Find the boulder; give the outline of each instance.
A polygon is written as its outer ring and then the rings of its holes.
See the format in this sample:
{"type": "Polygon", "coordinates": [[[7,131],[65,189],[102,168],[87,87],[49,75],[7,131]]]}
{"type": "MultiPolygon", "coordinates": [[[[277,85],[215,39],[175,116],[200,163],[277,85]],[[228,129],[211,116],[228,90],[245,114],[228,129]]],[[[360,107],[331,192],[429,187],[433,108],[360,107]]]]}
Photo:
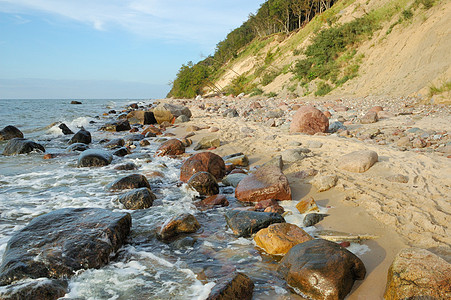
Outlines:
{"type": "Polygon", "coordinates": [[[235,272],[223,278],[221,278],[212,289],[206,300],[230,300],[234,299],[247,300],[251,300],[253,295],[254,283],[246,274],[235,272]]]}
{"type": "Polygon", "coordinates": [[[243,173],[233,173],[235,174],[230,174],[223,178],[222,183],[227,186],[230,186],[237,187],[237,186],[247,175],[243,173]]]}
{"type": "Polygon", "coordinates": [[[58,279],[71,277],[79,270],[94,268],[99,268],[107,264],[112,256],[124,243],[130,231],[131,223],[131,216],[127,213],[112,212],[108,210],[97,208],[65,208],[48,213],[35,218],[25,227],[13,235],[7,244],[0,270],[0,285],[7,285],[19,280],[30,278],[39,278],[44,277],[58,279]]]}
{"type": "Polygon", "coordinates": [[[166,103],[162,103],[157,106],[157,107],[153,109],[153,111],[156,121],[160,124],[166,121],[171,123],[173,119],[179,117],[180,115],[184,115],[190,118],[192,114],[189,108],[183,106],[166,103]]]}
{"type": "Polygon", "coordinates": [[[200,227],[200,225],[197,220],[193,215],[185,213],[177,216],[173,217],[165,222],[162,226],[157,229],[157,235],[159,239],[163,240],[167,240],[180,234],[185,233],[193,233],[197,231],[200,227]]]}
{"type": "Polygon", "coordinates": [[[121,147],[125,145],[125,140],[121,138],[117,138],[108,142],[103,146],[106,148],[110,148],[121,147]]]}
{"type": "Polygon", "coordinates": [[[216,148],[220,146],[220,139],[216,137],[212,136],[206,136],[202,138],[194,148],[194,150],[208,149],[212,147],[214,147],[216,148]]]}
{"type": "Polygon", "coordinates": [[[85,151],[89,149],[89,146],[87,144],[81,143],[76,143],[69,145],[66,149],[67,152],[81,152],[85,151]]]}
{"type": "Polygon", "coordinates": [[[274,223],[284,223],[285,219],[281,215],[277,213],[262,212],[250,211],[234,210],[230,210],[226,212],[225,217],[228,225],[236,236],[248,237],[257,232],[261,229],[265,228],[274,223]]]}
{"type": "Polygon", "coordinates": [[[191,177],[194,174],[202,171],[211,173],[218,181],[224,177],[225,173],[225,165],[223,159],[219,156],[213,153],[209,152],[202,152],[194,155],[187,159],[181,167],[180,181],[187,182],[191,177]]]}
{"type": "Polygon", "coordinates": [[[35,280],[29,281],[29,280],[15,284],[9,285],[0,290],[0,299],[5,300],[18,300],[22,299],[31,300],[54,300],[58,299],[62,297],[67,293],[67,289],[68,285],[66,281],[62,280],[49,279],[45,278],[40,278],[35,280]]]}
{"type": "Polygon", "coordinates": [[[78,167],[97,167],[106,166],[110,164],[113,158],[111,154],[103,150],[93,149],[89,149],[87,150],[82,152],[79,157],[78,160],[78,167]]]}
{"type": "Polygon", "coordinates": [[[378,155],[375,151],[365,150],[361,150],[359,151],[355,151],[351,153],[345,155],[340,158],[338,162],[338,168],[351,172],[362,173],[366,171],[378,161],[378,155]]]}
{"type": "Polygon", "coordinates": [[[392,264],[389,269],[385,294],[383,298],[387,300],[416,299],[451,299],[451,264],[434,254],[424,249],[412,248],[401,250],[396,256],[392,264]]]}
{"type": "Polygon", "coordinates": [[[66,124],[62,123],[58,126],[62,131],[64,135],[66,135],[75,134],[72,132],[73,131],[69,129],[66,124]]]}
{"type": "Polygon", "coordinates": [[[90,132],[83,128],[77,132],[71,139],[69,142],[69,144],[78,143],[90,144],[91,142],[92,141],[90,132]]]}
{"type": "Polygon", "coordinates": [[[72,104],[81,105],[82,103],[82,102],[74,100],[73,100],[69,103],[72,104]]]}
{"type": "Polygon", "coordinates": [[[181,154],[185,153],[185,147],[181,141],[177,139],[171,139],[161,144],[157,150],[155,156],[178,155],[182,155],[181,154]]]}
{"type": "Polygon", "coordinates": [[[352,253],[336,243],[320,239],[314,239],[292,247],[280,262],[278,271],[285,279],[288,285],[296,289],[305,297],[312,299],[344,299],[351,290],[355,280],[360,280],[364,279],[366,272],[363,262],[356,256],[352,253]]]}
{"type": "Polygon", "coordinates": [[[254,240],[259,247],[265,250],[268,254],[275,255],[283,255],[287,253],[292,247],[296,245],[313,239],[310,235],[296,225],[287,223],[275,223],[277,224],[272,224],[267,227],[258,231],[254,238],[254,240]]]}
{"type": "Polygon", "coordinates": [[[17,128],[15,126],[9,125],[0,130],[0,141],[13,139],[14,138],[24,138],[24,136],[22,132],[17,128]]]}
{"type": "Polygon", "coordinates": [[[368,111],[364,116],[360,118],[360,123],[363,124],[369,124],[374,123],[378,121],[377,114],[377,112],[373,111],[368,111]]]}
{"type": "Polygon", "coordinates": [[[329,123],[329,119],[319,110],[311,106],[302,106],[294,115],[290,127],[290,133],[300,132],[305,133],[312,135],[319,132],[325,133],[328,129],[329,123]]]}
{"type": "Polygon", "coordinates": [[[139,188],[126,193],[122,195],[118,198],[118,201],[123,204],[126,209],[136,210],[137,209],[145,209],[151,207],[156,197],[148,187],[142,187],[144,188],[139,188]]]}
{"type": "Polygon", "coordinates": [[[327,191],[328,190],[336,185],[338,178],[336,175],[318,175],[314,177],[314,179],[310,182],[317,188],[317,192],[327,191]]]}
{"type": "Polygon", "coordinates": [[[111,190],[135,189],[145,187],[151,189],[150,185],[147,179],[144,175],[138,174],[132,174],[127,176],[126,176],[117,180],[111,184],[110,189],[111,190]]]}
{"type": "Polygon", "coordinates": [[[156,124],[157,122],[155,118],[154,113],[150,111],[139,110],[135,110],[127,114],[127,119],[130,124],[140,124],[144,125],[151,124],[156,124]]]}
{"type": "Polygon", "coordinates": [[[205,196],[203,195],[208,196],[215,195],[219,193],[219,187],[217,182],[214,176],[211,174],[207,172],[198,172],[191,176],[187,183],[189,187],[197,191],[200,195],[205,196]]]}
{"type": "Polygon", "coordinates": [[[131,128],[130,124],[128,120],[116,120],[118,121],[113,121],[105,124],[105,125],[100,128],[100,130],[107,131],[116,132],[127,131],[131,129],[131,128]]]}
{"type": "Polygon", "coordinates": [[[237,186],[235,192],[235,196],[239,201],[246,202],[257,202],[268,199],[285,200],[291,200],[291,190],[287,178],[277,166],[271,165],[266,165],[261,167],[251,174],[242,179],[237,186]]]}
{"type": "Polygon", "coordinates": [[[32,152],[32,151],[45,152],[45,148],[41,145],[37,143],[27,139],[21,138],[13,138],[8,141],[3,152],[3,155],[8,156],[12,155],[25,154],[32,152]]]}

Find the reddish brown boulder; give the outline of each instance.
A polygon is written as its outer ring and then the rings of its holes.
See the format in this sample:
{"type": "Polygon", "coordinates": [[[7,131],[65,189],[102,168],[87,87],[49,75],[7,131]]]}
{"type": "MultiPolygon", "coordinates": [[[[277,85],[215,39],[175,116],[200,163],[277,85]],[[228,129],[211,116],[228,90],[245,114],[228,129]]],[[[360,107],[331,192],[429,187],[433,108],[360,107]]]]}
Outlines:
{"type": "Polygon", "coordinates": [[[183,144],[180,140],[176,139],[171,139],[160,145],[160,146],[157,150],[155,156],[177,155],[181,155],[181,154],[185,153],[185,148],[183,144]]]}
{"type": "Polygon", "coordinates": [[[294,114],[292,122],[290,126],[290,133],[300,132],[305,133],[312,135],[319,132],[327,132],[329,124],[329,119],[319,110],[311,106],[303,106],[294,114]]]}
{"type": "Polygon", "coordinates": [[[235,190],[235,197],[242,202],[258,202],[269,199],[284,200],[291,200],[291,190],[287,178],[277,166],[271,165],[266,165],[261,167],[254,173],[241,180],[235,190]]]}
{"type": "Polygon", "coordinates": [[[161,227],[157,229],[157,236],[162,240],[167,240],[173,237],[183,233],[192,233],[197,231],[201,227],[197,220],[193,215],[185,213],[174,217],[166,221],[161,227]]]}
{"type": "Polygon", "coordinates": [[[218,181],[224,177],[225,173],[225,165],[223,159],[219,156],[213,153],[209,152],[202,152],[196,154],[192,156],[184,162],[181,168],[180,181],[187,182],[191,177],[194,174],[202,171],[211,173],[218,181]]]}
{"type": "Polygon", "coordinates": [[[326,117],[330,119],[332,116],[332,114],[328,111],[326,111],[322,113],[326,116],[326,117]]]}
{"type": "Polygon", "coordinates": [[[210,196],[201,201],[199,204],[201,207],[210,208],[214,207],[215,206],[223,206],[221,207],[228,206],[229,204],[226,195],[221,194],[217,194],[217,195],[210,196]]]}
{"type": "Polygon", "coordinates": [[[145,128],[141,134],[146,136],[150,133],[154,135],[160,135],[162,134],[162,130],[152,125],[151,125],[146,128],[145,128]]]}

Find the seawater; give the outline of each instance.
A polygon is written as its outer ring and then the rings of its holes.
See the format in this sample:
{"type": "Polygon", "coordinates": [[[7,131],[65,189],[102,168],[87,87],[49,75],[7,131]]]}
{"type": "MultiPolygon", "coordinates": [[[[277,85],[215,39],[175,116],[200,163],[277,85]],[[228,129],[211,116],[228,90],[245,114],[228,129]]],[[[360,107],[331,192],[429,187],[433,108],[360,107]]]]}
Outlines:
{"type": "MultiPolygon", "coordinates": [[[[275,299],[277,295],[289,293],[283,286],[283,282],[277,278],[273,259],[259,252],[251,239],[236,238],[226,227],[224,217],[225,208],[200,212],[192,205],[196,194],[185,187],[177,184],[182,160],[153,156],[159,144],[153,141],[150,146],[137,148],[134,153],[123,158],[115,157],[110,166],[99,168],[76,168],[78,156],[59,156],[53,159],[44,160],[42,153],[12,156],[0,156],[0,258],[4,252],[8,241],[13,234],[25,226],[35,217],[61,208],[72,207],[98,207],[116,211],[126,211],[116,200],[119,194],[108,191],[107,186],[115,180],[132,173],[144,174],[155,171],[163,173],[165,177],[149,180],[157,199],[151,209],[131,211],[133,224],[129,241],[104,268],[81,271],[69,280],[70,290],[65,299],[205,299],[214,285],[214,281],[235,270],[242,271],[249,275],[255,283],[255,299],[275,299]],[[192,236],[197,240],[193,247],[178,249],[169,244],[158,241],[155,236],[155,228],[169,218],[180,213],[193,213],[201,224],[202,228],[192,236]],[[132,162],[140,167],[134,171],[118,171],[114,169],[114,164],[132,162]]],[[[74,133],[82,126],[91,132],[93,140],[90,148],[101,148],[99,140],[116,138],[118,134],[98,130],[111,116],[103,116],[104,112],[114,109],[121,112],[129,103],[151,104],[152,100],[81,100],[82,105],[72,105],[69,100],[0,100],[0,127],[11,125],[18,127],[27,138],[42,144],[48,153],[64,153],[70,136],[64,136],[56,122],[65,123],[74,133]]],[[[0,152],[5,146],[7,142],[0,142],[0,152]]]]}

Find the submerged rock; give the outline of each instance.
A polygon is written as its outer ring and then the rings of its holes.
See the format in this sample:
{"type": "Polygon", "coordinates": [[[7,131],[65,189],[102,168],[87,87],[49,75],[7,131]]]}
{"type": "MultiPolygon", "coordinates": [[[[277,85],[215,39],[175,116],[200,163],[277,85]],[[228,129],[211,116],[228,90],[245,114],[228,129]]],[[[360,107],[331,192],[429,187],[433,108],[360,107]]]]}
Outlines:
{"type": "Polygon", "coordinates": [[[190,179],[193,174],[203,171],[211,173],[217,180],[221,180],[225,174],[225,165],[223,159],[219,156],[213,153],[209,152],[202,152],[194,155],[187,159],[183,164],[181,168],[180,181],[186,182],[190,179]]]}
{"type": "Polygon", "coordinates": [[[0,141],[5,140],[9,140],[15,138],[24,138],[24,136],[22,132],[17,128],[15,126],[9,125],[0,130],[0,141]]]}
{"type": "Polygon", "coordinates": [[[229,210],[225,215],[226,220],[228,225],[232,230],[235,235],[244,237],[248,237],[257,232],[261,229],[265,228],[274,223],[284,223],[285,219],[281,215],[277,213],[261,212],[251,211],[229,210]]]}
{"type": "Polygon", "coordinates": [[[111,154],[105,151],[96,149],[88,149],[90,150],[83,151],[80,155],[78,161],[78,167],[97,167],[106,166],[110,164],[113,158],[111,154]]]}
{"type": "Polygon", "coordinates": [[[54,300],[58,299],[62,297],[67,293],[67,289],[68,285],[66,281],[62,280],[49,279],[45,278],[40,278],[35,280],[29,281],[21,282],[7,286],[2,290],[0,290],[0,299],[5,300],[18,300],[22,299],[31,300],[54,300]]]}
{"type": "Polygon", "coordinates": [[[39,278],[44,277],[57,279],[71,277],[79,270],[93,268],[100,268],[108,263],[112,254],[118,250],[124,243],[130,231],[131,223],[131,214],[114,212],[98,208],[66,208],[57,210],[35,218],[24,228],[18,232],[8,241],[0,270],[0,285],[7,285],[19,280],[29,278],[39,278]]]}
{"type": "Polygon", "coordinates": [[[126,193],[122,195],[118,198],[118,201],[123,204],[126,209],[134,210],[139,209],[145,209],[151,207],[156,197],[148,187],[142,187],[144,188],[139,188],[126,193]]]}
{"type": "Polygon", "coordinates": [[[233,299],[248,300],[252,299],[254,284],[250,278],[246,275],[238,272],[234,272],[234,273],[220,279],[218,283],[213,287],[207,299],[208,300],[222,300],[233,299]]]}
{"type": "Polygon", "coordinates": [[[83,128],[77,132],[71,139],[69,142],[69,144],[80,143],[89,144],[92,142],[91,133],[83,128]]]}
{"type": "Polygon", "coordinates": [[[290,286],[296,288],[299,293],[312,299],[344,299],[351,290],[355,280],[360,280],[364,279],[366,272],[363,262],[355,255],[336,243],[320,239],[314,239],[295,246],[288,252],[280,262],[278,271],[285,279],[290,286]]]}
{"type": "Polygon", "coordinates": [[[25,154],[32,152],[32,151],[45,152],[45,148],[41,145],[37,143],[27,139],[21,138],[14,138],[10,140],[9,140],[3,152],[3,155],[8,156],[12,155],[25,154]]]}

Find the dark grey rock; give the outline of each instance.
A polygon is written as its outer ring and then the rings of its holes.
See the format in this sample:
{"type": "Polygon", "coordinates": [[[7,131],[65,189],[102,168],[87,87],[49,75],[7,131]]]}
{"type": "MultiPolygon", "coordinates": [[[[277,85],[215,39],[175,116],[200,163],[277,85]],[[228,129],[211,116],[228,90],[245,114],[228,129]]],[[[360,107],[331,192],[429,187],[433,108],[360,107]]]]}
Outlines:
{"type": "Polygon", "coordinates": [[[81,152],[82,152],[89,149],[89,146],[87,144],[81,143],[74,143],[66,148],[66,151],[71,152],[76,152],[74,151],[81,152]]]}
{"type": "Polygon", "coordinates": [[[69,129],[66,124],[62,123],[58,126],[61,129],[64,135],[75,134],[72,132],[73,131],[69,129]]]}
{"type": "Polygon", "coordinates": [[[78,161],[78,167],[97,167],[106,166],[110,164],[113,158],[112,155],[105,151],[96,149],[88,149],[90,150],[83,151],[80,155],[78,161]]]}
{"type": "Polygon", "coordinates": [[[8,156],[12,155],[25,154],[32,152],[32,151],[45,152],[45,148],[41,145],[37,143],[27,139],[21,138],[14,138],[10,140],[9,140],[3,152],[3,155],[8,156]]]}
{"type": "Polygon", "coordinates": [[[229,210],[225,215],[226,220],[228,225],[237,236],[248,237],[257,232],[261,229],[265,228],[274,223],[284,223],[285,219],[281,215],[277,213],[272,213],[251,211],[229,210]]]}
{"type": "Polygon", "coordinates": [[[77,143],[81,143],[90,144],[91,142],[92,141],[90,132],[83,128],[77,132],[71,139],[69,142],[69,144],[77,143]]]}
{"type": "Polygon", "coordinates": [[[15,138],[24,138],[24,136],[22,132],[17,128],[14,126],[9,125],[0,130],[0,141],[5,140],[9,140],[15,138]]]}
{"type": "Polygon", "coordinates": [[[225,277],[220,279],[217,284],[213,287],[207,299],[208,300],[225,300],[230,299],[251,300],[253,295],[254,285],[253,281],[249,277],[243,273],[235,272],[225,277]]]}
{"type": "Polygon", "coordinates": [[[133,189],[145,187],[151,189],[150,185],[147,179],[144,175],[138,174],[133,174],[126,176],[117,180],[111,184],[110,189],[112,190],[116,190],[133,189]]]}
{"type": "Polygon", "coordinates": [[[19,300],[23,299],[30,300],[54,300],[58,299],[62,297],[67,293],[67,289],[68,285],[66,281],[62,280],[49,279],[45,278],[41,278],[31,281],[27,281],[14,284],[7,286],[2,290],[0,290],[0,299],[5,300],[19,300]]]}
{"type": "Polygon", "coordinates": [[[118,198],[118,201],[123,204],[126,209],[136,210],[137,209],[145,209],[151,207],[156,197],[149,188],[145,187],[143,188],[139,188],[126,193],[122,195],[118,198]]]}
{"type": "Polygon", "coordinates": [[[306,227],[312,226],[318,223],[326,217],[329,216],[326,214],[310,213],[305,216],[303,222],[303,226],[306,227]]]}

